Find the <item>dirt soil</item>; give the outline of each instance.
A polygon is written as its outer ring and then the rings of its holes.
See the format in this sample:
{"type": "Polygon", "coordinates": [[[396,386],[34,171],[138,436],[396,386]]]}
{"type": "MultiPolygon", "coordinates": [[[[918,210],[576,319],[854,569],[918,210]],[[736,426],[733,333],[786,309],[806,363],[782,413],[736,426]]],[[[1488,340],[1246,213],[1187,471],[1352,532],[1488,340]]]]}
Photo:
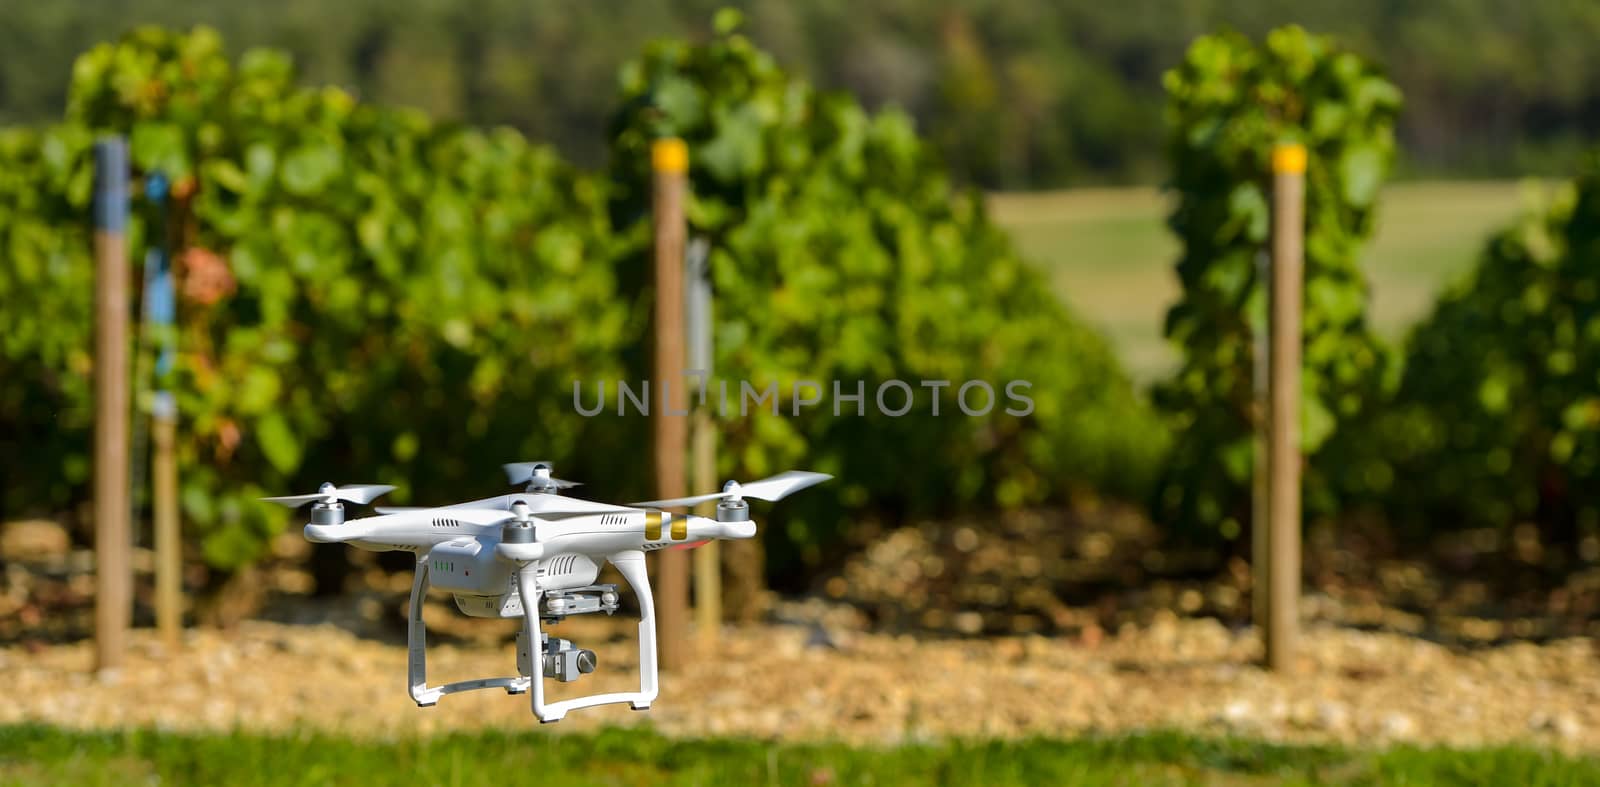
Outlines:
{"type": "MultiPolygon", "coordinates": [[[[620,705],[574,712],[551,732],[648,723],[670,736],[735,735],[771,739],[828,739],[879,744],[953,736],[1008,737],[1164,728],[1292,741],[1333,741],[1367,744],[1403,741],[1468,745],[1518,741],[1600,753],[1600,654],[1589,638],[1460,650],[1401,635],[1315,625],[1305,632],[1299,675],[1278,677],[1255,666],[1260,647],[1253,629],[1231,631],[1213,619],[1184,620],[1168,614],[1100,636],[927,639],[860,632],[831,622],[839,612],[813,602],[811,623],[726,629],[719,647],[702,652],[681,674],[665,676],[661,695],[649,713],[634,713],[620,705]]],[[[81,729],[147,725],[170,729],[324,730],[363,737],[399,737],[458,729],[536,727],[526,698],[492,690],[447,696],[435,708],[417,709],[405,692],[406,652],[398,643],[359,637],[338,626],[247,622],[233,632],[190,630],[180,651],[165,654],[150,629],[135,630],[125,665],[114,675],[95,677],[90,643],[12,645],[0,650],[0,671],[12,691],[0,708],[0,723],[36,721],[81,729]]],[[[632,621],[574,618],[555,631],[599,652],[600,670],[569,687],[550,683],[561,694],[627,690],[636,678],[632,621]]],[[[515,672],[511,645],[457,641],[429,651],[433,682],[515,672]]]]}
{"type": "MultiPolygon", "coordinates": [[[[1527,531],[1456,534],[1409,558],[1356,527],[1308,533],[1299,672],[1285,677],[1260,670],[1260,638],[1250,625],[1250,571],[1237,556],[1163,546],[1150,525],[1130,510],[1018,512],[992,520],[926,523],[875,534],[805,599],[767,599],[767,623],[727,629],[680,674],[664,676],[661,697],[648,714],[616,706],[574,712],[551,731],[649,723],[670,736],[731,735],[883,744],[943,737],[1008,737],[1165,728],[1289,741],[1474,745],[1518,741],[1600,754],[1600,542],[1552,550],[1527,531]]],[[[275,543],[276,558],[255,577],[271,597],[262,615],[233,629],[193,628],[178,651],[166,654],[149,628],[135,630],[125,666],[115,675],[92,674],[90,556],[57,543],[48,561],[6,563],[0,597],[0,673],[14,690],[0,708],[0,723],[33,721],[91,729],[143,724],[175,729],[323,730],[360,736],[394,737],[478,727],[534,728],[527,698],[494,690],[447,696],[434,708],[418,709],[407,696],[403,620],[410,575],[360,562],[345,593],[329,600],[311,597],[305,543],[292,533],[275,543]]],[[[512,674],[515,621],[466,620],[438,594],[429,603],[431,682],[512,674]]],[[[576,617],[554,631],[599,653],[600,670],[572,685],[548,684],[555,698],[636,687],[634,623],[621,615],[576,617]]],[[[148,593],[142,593],[137,623],[149,626],[148,593]]]]}
{"type": "MultiPolygon", "coordinates": [[[[1124,505],[1088,503],[1069,509],[1018,510],[983,519],[926,521],[874,535],[813,588],[817,595],[859,610],[872,630],[952,636],[1040,634],[1072,637],[1129,623],[1148,625],[1157,614],[1215,618],[1234,629],[1252,621],[1252,575],[1248,560],[1221,547],[1169,543],[1139,512],[1124,505]]],[[[1541,543],[1537,529],[1524,525],[1507,532],[1476,530],[1440,533],[1428,545],[1395,545],[1382,528],[1353,521],[1308,527],[1304,551],[1304,587],[1312,603],[1303,609],[1307,620],[1412,635],[1458,647],[1549,641],[1580,636],[1600,639],[1600,539],[1590,536],[1575,547],[1541,543]]]]}

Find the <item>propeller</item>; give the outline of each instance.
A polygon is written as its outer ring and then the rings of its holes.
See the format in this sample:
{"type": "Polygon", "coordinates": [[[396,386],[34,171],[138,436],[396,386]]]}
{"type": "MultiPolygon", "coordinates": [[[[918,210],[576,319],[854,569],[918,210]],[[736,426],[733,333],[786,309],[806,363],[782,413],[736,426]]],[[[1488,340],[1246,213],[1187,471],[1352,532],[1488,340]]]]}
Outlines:
{"type": "Polygon", "coordinates": [[[330,483],[324,483],[315,494],[268,497],[261,498],[262,500],[276,503],[292,508],[297,508],[307,503],[316,502],[329,505],[344,501],[360,504],[365,504],[396,488],[390,485],[361,484],[336,487],[330,483]]]}
{"type": "Polygon", "coordinates": [[[767,478],[743,484],[733,480],[728,481],[721,492],[687,497],[639,502],[628,504],[636,507],[659,508],[691,506],[714,500],[724,500],[737,503],[746,497],[766,501],[777,501],[795,492],[833,478],[828,474],[805,471],[786,471],[767,478]]]}
{"type": "Polygon", "coordinates": [[[502,466],[507,475],[510,485],[528,484],[536,491],[548,489],[564,489],[579,486],[580,483],[551,477],[553,465],[546,461],[506,463],[502,466]]]}

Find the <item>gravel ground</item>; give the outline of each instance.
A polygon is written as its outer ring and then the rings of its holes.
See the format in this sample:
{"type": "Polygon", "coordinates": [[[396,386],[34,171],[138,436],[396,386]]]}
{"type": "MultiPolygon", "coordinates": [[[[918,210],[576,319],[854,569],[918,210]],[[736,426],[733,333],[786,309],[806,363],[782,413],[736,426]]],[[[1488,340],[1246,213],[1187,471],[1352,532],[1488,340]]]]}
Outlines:
{"type": "MultiPolygon", "coordinates": [[[[1272,676],[1252,665],[1261,650],[1253,630],[1231,631],[1214,620],[1161,615],[1148,625],[1070,637],[927,639],[861,632],[830,624],[753,626],[726,630],[720,647],[702,654],[680,675],[665,676],[662,694],[649,714],[615,706],[574,712],[551,732],[648,722],[669,736],[740,735],[774,739],[830,739],[879,744],[953,736],[1009,737],[1168,728],[1287,741],[1414,742],[1471,745],[1520,741],[1575,751],[1600,752],[1600,655],[1594,641],[1583,638],[1456,651],[1417,638],[1316,625],[1305,631],[1300,673],[1293,677],[1272,676]]],[[[135,631],[126,664],[116,676],[93,677],[89,642],[0,648],[0,670],[10,690],[0,709],[0,723],[37,721],[79,729],[147,725],[170,729],[325,730],[362,737],[394,737],[482,727],[535,728],[526,698],[489,690],[445,697],[436,708],[417,709],[405,693],[405,649],[391,642],[360,638],[337,626],[247,622],[231,633],[193,629],[179,653],[165,654],[150,630],[135,631]]],[[[635,679],[631,620],[571,620],[556,631],[598,651],[601,669],[576,685],[580,692],[625,690],[635,679]]],[[[429,649],[433,682],[514,671],[511,646],[453,643],[429,649]]]]}

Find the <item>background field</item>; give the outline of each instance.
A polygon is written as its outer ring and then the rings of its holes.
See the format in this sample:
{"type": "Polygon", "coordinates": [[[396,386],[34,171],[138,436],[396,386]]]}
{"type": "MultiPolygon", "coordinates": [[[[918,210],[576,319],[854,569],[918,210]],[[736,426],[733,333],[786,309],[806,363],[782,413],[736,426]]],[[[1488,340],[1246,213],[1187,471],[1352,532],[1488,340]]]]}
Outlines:
{"type": "MultiPolygon", "coordinates": [[[[1169,206],[1165,194],[1152,187],[993,194],[991,200],[995,220],[1010,231],[1028,259],[1048,270],[1057,295],[1110,336],[1127,367],[1140,382],[1149,382],[1170,370],[1178,357],[1162,336],[1162,320],[1179,293],[1174,267],[1180,248],[1164,223],[1169,206]]],[[[1364,265],[1373,287],[1373,320],[1381,333],[1395,339],[1425,314],[1438,290],[1469,269],[1488,234],[1508,221],[1544,187],[1535,181],[1402,182],[1384,189],[1375,241],[1366,251],[1364,265]]]]}

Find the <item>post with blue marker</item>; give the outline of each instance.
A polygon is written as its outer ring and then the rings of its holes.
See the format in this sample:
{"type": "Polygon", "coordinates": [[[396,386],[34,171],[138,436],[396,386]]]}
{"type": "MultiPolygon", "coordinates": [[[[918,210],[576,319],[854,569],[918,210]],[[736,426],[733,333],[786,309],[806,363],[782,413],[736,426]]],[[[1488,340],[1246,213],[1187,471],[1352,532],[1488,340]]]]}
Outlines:
{"type": "Polygon", "coordinates": [[[95,142],[94,254],[95,258],[95,353],[94,357],[95,425],[94,496],[96,576],[95,643],[96,671],[106,676],[121,666],[132,613],[129,510],[129,271],[126,240],[128,213],[128,163],[125,139],[111,135],[95,142]]]}
{"type": "MultiPolygon", "coordinates": [[[[712,293],[709,270],[709,242],[700,236],[689,243],[685,259],[685,302],[688,367],[701,375],[702,392],[713,372],[712,329],[712,293]]],[[[719,644],[722,609],[721,559],[720,542],[714,539],[695,550],[692,572],[696,626],[699,643],[708,652],[719,644]]],[[[712,412],[703,393],[693,412],[691,442],[693,489],[717,489],[715,458],[716,433],[712,412]]],[[[700,516],[715,517],[715,503],[709,501],[698,507],[700,516]]]]}
{"type": "Polygon", "coordinates": [[[168,181],[160,172],[149,174],[145,182],[145,196],[155,208],[155,225],[150,233],[153,241],[146,256],[144,300],[147,338],[153,343],[156,356],[154,372],[155,389],[150,400],[151,430],[153,447],[152,468],[152,506],[156,563],[156,590],[155,601],[157,629],[168,654],[174,653],[181,644],[182,620],[181,555],[176,448],[177,409],[175,397],[169,386],[175,358],[175,289],[168,250],[167,213],[168,181]]]}

